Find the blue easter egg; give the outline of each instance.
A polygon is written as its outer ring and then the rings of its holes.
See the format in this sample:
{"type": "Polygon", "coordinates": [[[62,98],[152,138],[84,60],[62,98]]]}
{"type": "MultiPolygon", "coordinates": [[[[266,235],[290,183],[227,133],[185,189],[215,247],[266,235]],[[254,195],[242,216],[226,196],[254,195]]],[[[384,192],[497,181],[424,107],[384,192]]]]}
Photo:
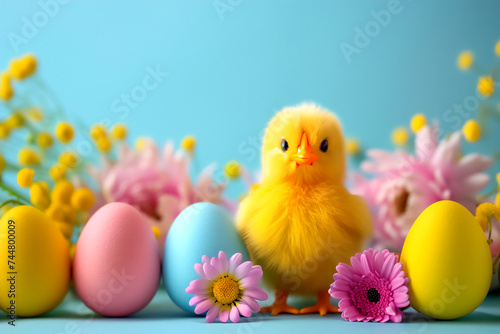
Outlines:
{"type": "Polygon", "coordinates": [[[185,290],[191,281],[201,277],[194,270],[194,263],[200,263],[203,255],[211,257],[218,256],[219,251],[224,251],[229,259],[234,253],[242,253],[244,262],[250,260],[247,249],[241,237],[237,231],[234,219],[228,211],[222,207],[211,203],[195,203],[183,210],[175,220],[169,231],[166,241],[164,251],[163,276],[165,287],[171,299],[176,305],[185,310],[194,313],[194,306],[189,306],[189,300],[194,296],[185,292],[185,290]]]}

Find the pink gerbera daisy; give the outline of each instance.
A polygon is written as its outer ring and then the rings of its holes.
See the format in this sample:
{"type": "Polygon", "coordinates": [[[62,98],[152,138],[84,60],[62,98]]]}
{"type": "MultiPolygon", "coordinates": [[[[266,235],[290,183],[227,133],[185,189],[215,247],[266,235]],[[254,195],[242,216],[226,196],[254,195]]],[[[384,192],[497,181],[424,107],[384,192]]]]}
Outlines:
{"type": "Polygon", "coordinates": [[[190,306],[196,305],[195,310],[196,315],[206,312],[206,320],[210,323],[219,318],[222,322],[226,322],[229,318],[234,324],[240,320],[240,314],[245,317],[250,317],[252,313],[260,311],[260,306],[256,300],[267,300],[268,296],[258,285],[263,274],[262,268],[258,265],[254,265],[251,261],[241,263],[242,259],[242,254],[236,253],[228,260],[224,252],[220,251],[218,257],[210,257],[205,254],[202,258],[202,264],[197,263],[194,267],[196,271],[202,278],[193,280],[186,289],[187,293],[194,294],[189,303],[190,306]]]}
{"type": "Polygon", "coordinates": [[[341,263],[336,267],[337,273],[333,275],[334,281],[331,285],[329,292],[332,297],[340,299],[339,310],[345,320],[366,322],[370,321],[383,322],[390,320],[394,322],[400,322],[404,316],[400,309],[409,305],[408,286],[408,280],[402,270],[402,264],[398,261],[398,257],[387,250],[380,252],[374,249],[370,249],[351,257],[351,266],[341,263]]]}

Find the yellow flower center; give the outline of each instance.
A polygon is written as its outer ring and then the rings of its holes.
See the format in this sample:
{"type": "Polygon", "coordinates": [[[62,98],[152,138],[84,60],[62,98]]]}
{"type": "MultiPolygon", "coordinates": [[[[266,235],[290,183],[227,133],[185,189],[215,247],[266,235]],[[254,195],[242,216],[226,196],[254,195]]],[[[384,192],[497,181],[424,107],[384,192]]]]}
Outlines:
{"type": "Polygon", "coordinates": [[[217,280],[214,284],[213,289],[213,293],[214,297],[219,303],[224,304],[231,304],[238,299],[240,292],[239,283],[232,278],[226,275],[224,275],[217,280]]]}

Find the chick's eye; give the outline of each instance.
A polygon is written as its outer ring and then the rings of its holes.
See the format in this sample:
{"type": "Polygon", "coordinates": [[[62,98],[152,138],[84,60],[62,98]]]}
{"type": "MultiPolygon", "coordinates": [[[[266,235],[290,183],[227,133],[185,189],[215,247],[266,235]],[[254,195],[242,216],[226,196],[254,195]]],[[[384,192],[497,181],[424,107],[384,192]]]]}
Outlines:
{"type": "Polygon", "coordinates": [[[285,152],[287,151],[289,146],[287,141],[284,139],[282,139],[281,144],[281,149],[284,153],[285,152]]]}
{"type": "Polygon", "coordinates": [[[322,152],[326,152],[328,149],[328,142],[326,138],[325,141],[324,139],[320,145],[320,149],[322,152]]]}

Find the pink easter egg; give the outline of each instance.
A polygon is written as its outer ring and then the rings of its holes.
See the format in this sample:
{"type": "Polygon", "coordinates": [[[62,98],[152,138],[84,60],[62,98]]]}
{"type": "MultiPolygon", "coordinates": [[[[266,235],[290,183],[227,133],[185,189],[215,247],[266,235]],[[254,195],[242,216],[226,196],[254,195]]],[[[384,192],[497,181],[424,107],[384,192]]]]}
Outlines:
{"type": "Polygon", "coordinates": [[[124,317],[139,311],[149,304],[156,292],[159,284],[161,265],[157,242],[154,234],[145,217],[136,208],[124,203],[110,203],[99,209],[90,219],[84,228],[77,243],[74,261],[73,274],[75,289],[82,302],[95,312],[110,317],[124,317]]]}

